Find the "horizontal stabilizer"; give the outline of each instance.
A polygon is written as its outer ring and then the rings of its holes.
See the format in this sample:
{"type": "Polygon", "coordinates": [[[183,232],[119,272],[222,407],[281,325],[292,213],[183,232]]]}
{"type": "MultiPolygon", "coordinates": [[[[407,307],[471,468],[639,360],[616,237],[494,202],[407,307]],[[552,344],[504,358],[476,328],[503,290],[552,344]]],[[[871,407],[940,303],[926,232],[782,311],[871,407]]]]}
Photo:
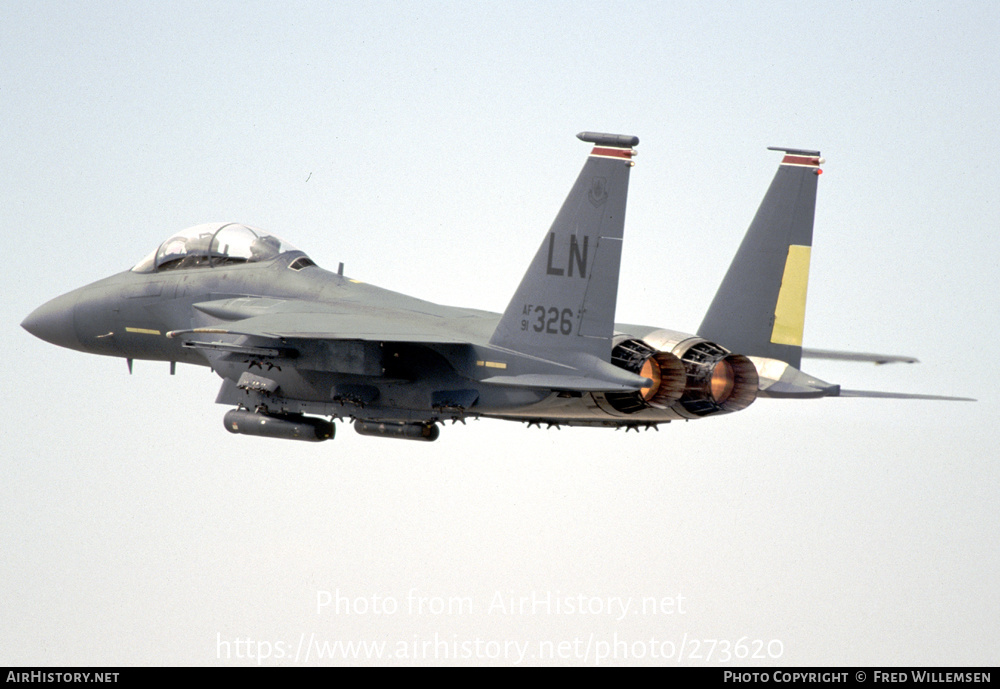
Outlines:
{"type": "Polygon", "coordinates": [[[759,397],[768,398],[791,399],[806,399],[837,395],[839,391],[839,385],[832,384],[810,375],[780,360],[757,357],[750,357],[758,371],[759,381],[759,397]]]}
{"type": "Polygon", "coordinates": [[[890,355],[860,352],[852,352],[833,350],[802,348],[802,357],[807,358],[865,362],[869,362],[878,365],[892,363],[917,363],[920,361],[914,357],[901,355],[890,355]]]}
{"type": "Polygon", "coordinates": [[[899,393],[889,392],[841,389],[838,396],[843,397],[857,397],[874,398],[897,399],[916,399],[946,401],[967,401],[974,402],[978,400],[972,398],[921,394],[899,393]]]}
{"type": "Polygon", "coordinates": [[[812,399],[831,396],[839,396],[840,387],[836,385],[825,387],[798,386],[796,385],[778,382],[758,392],[758,397],[762,398],[783,399],[812,399]]]}
{"type": "Polygon", "coordinates": [[[760,385],[759,398],[800,399],[827,397],[860,397],[894,399],[917,399],[951,401],[977,401],[970,398],[933,395],[843,389],[838,385],[832,384],[805,373],[783,361],[756,357],[750,357],[758,370],[760,385]]]}

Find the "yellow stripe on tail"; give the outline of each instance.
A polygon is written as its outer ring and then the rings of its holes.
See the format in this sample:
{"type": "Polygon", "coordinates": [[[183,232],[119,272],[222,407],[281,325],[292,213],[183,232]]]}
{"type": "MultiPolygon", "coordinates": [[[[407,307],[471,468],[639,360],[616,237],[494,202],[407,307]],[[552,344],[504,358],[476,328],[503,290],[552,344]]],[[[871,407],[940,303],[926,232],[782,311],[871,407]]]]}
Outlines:
{"type": "Polygon", "coordinates": [[[798,346],[802,345],[811,246],[789,245],[780,289],[774,312],[774,323],[770,340],[772,343],[798,346]]]}

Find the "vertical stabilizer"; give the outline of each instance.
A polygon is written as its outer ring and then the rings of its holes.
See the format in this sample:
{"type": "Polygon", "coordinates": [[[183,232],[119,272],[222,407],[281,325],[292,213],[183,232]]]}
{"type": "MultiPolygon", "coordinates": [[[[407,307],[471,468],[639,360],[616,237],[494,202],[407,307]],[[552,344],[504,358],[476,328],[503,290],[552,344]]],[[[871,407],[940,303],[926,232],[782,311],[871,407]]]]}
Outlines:
{"type": "Polygon", "coordinates": [[[568,362],[581,353],[593,355],[610,362],[628,182],[638,137],[584,132],[577,138],[595,144],[577,180],[542,243],[492,336],[490,344],[554,361],[568,362]]]}
{"type": "Polygon", "coordinates": [[[818,176],[823,161],[818,151],[778,148],[769,148],[786,154],[698,330],[698,336],[715,341],[739,354],[777,359],[799,368],[800,362],[818,176]]]}

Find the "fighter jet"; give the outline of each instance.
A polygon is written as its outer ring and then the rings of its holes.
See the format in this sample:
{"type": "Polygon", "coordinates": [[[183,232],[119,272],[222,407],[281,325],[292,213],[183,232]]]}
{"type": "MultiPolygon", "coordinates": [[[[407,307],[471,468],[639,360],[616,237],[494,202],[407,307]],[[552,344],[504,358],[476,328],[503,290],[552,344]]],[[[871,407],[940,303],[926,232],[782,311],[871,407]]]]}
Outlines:
{"type": "Polygon", "coordinates": [[[224,427],[232,433],[312,441],[334,438],[335,421],[349,421],[361,435],[434,441],[443,423],[483,417],[540,425],[651,429],[669,421],[702,419],[744,410],[759,397],[811,398],[852,395],[954,399],[932,396],[847,391],[800,371],[804,354],[884,363],[912,358],[801,348],[817,185],[823,161],[818,151],[782,148],[780,166],[697,333],[615,323],[628,182],[639,140],[635,136],[582,132],[577,138],[593,145],[584,166],[503,314],[436,304],[373,286],[322,268],[288,242],[263,230],[237,223],[202,224],[174,234],[131,269],[57,297],[33,311],[21,326],[49,343],[90,353],[126,358],[130,372],[135,359],[162,361],[206,366],[223,378],[216,402],[234,407],[224,415],[224,427]]]}

